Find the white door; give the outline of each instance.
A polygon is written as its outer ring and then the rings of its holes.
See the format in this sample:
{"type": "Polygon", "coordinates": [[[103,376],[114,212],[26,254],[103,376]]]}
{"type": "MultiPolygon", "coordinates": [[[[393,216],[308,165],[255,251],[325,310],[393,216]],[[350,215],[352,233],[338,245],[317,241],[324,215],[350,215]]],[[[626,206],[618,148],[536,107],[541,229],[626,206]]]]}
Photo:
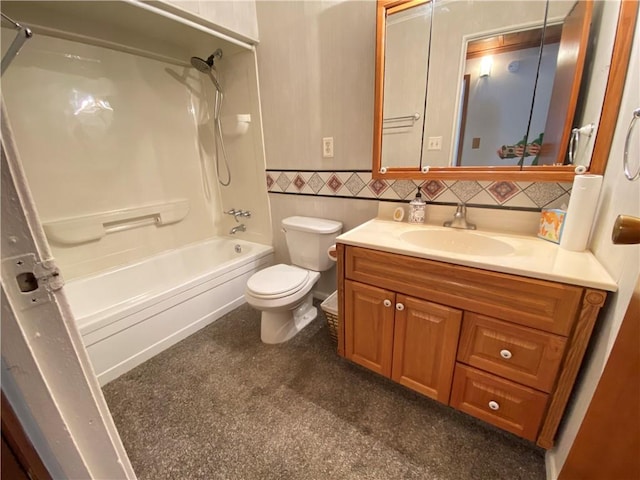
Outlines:
{"type": "Polygon", "coordinates": [[[3,104],[2,103],[1,172],[1,195],[2,235],[1,245],[2,275],[1,280],[2,312],[1,323],[2,389],[22,424],[24,429],[53,478],[90,478],[132,479],[136,478],[93,371],[62,288],[63,282],[53,260],[26,183],[3,104]]]}

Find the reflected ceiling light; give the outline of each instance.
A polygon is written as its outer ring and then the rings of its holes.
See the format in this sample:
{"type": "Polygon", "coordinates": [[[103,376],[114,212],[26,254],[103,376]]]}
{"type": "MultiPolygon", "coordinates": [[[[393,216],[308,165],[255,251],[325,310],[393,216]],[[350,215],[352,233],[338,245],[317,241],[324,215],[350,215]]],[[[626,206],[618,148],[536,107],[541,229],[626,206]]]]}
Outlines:
{"type": "Polygon", "coordinates": [[[481,78],[485,77],[489,77],[491,73],[491,69],[493,61],[491,56],[486,56],[481,59],[479,74],[480,79],[481,78]]]}

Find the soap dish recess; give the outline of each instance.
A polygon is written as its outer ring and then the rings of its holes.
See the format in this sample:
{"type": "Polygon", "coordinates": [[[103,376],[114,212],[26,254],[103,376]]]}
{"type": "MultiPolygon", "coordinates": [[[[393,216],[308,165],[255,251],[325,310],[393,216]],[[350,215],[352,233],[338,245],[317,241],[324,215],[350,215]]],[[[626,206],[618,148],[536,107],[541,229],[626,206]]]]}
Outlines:
{"type": "Polygon", "coordinates": [[[224,116],[221,118],[222,126],[223,133],[227,136],[234,137],[244,135],[248,131],[251,121],[251,114],[236,114],[238,115],[224,116]]]}

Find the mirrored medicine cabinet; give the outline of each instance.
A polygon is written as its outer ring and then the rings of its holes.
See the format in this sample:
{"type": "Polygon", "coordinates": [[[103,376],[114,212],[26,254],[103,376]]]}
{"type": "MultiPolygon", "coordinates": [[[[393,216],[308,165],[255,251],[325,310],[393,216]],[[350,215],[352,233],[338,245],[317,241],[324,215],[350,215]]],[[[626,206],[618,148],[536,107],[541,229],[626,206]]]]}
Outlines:
{"type": "Polygon", "coordinates": [[[616,2],[617,25],[608,40],[604,0],[513,0],[508,2],[492,0],[377,0],[376,71],[372,176],[376,178],[398,179],[503,180],[526,181],[571,181],[578,165],[592,173],[604,172],[624,84],[638,7],[637,0],[616,2]],[[608,42],[611,46],[606,54],[611,58],[607,88],[589,88],[593,84],[596,42],[608,42]],[[573,129],[592,119],[594,104],[600,112],[597,131],[592,139],[584,131],[579,139],[582,149],[571,138],[573,129]],[[593,150],[584,146],[585,141],[592,142],[593,150]]]}

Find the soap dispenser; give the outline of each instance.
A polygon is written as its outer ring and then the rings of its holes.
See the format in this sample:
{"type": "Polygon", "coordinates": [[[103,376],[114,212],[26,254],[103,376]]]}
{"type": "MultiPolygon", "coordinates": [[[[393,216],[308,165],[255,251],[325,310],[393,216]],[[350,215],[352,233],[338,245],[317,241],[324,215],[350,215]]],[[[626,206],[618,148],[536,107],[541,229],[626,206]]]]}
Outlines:
{"type": "Polygon", "coordinates": [[[421,193],[421,189],[419,186],[415,197],[409,204],[409,214],[408,223],[424,223],[425,219],[426,203],[422,198],[421,193]]]}

